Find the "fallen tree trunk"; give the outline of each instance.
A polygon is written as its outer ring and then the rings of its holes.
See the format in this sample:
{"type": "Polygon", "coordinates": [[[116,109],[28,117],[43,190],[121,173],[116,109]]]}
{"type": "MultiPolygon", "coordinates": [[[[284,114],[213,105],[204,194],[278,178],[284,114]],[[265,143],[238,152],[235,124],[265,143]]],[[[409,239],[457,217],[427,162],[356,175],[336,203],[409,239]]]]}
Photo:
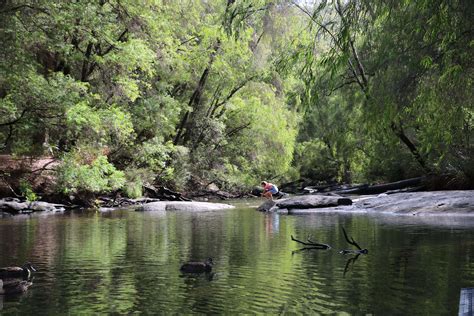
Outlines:
{"type": "Polygon", "coordinates": [[[384,193],[388,191],[393,191],[400,190],[412,187],[416,187],[416,189],[421,189],[423,183],[426,179],[426,177],[416,177],[418,178],[413,178],[399,181],[385,184],[381,184],[369,186],[368,184],[359,186],[352,188],[343,190],[339,190],[335,191],[339,194],[377,194],[384,193]]]}

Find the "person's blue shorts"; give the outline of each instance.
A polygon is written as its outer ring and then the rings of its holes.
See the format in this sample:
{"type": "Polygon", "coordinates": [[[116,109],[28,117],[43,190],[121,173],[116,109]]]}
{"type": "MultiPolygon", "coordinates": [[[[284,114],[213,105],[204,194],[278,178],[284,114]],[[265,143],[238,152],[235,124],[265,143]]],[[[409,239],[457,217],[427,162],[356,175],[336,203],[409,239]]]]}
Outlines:
{"type": "Polygon", "coordinates": [[[277,194],[278,193],[278,189],[274,186],[268,191],[271,192],[273,194],[277,194]]]}

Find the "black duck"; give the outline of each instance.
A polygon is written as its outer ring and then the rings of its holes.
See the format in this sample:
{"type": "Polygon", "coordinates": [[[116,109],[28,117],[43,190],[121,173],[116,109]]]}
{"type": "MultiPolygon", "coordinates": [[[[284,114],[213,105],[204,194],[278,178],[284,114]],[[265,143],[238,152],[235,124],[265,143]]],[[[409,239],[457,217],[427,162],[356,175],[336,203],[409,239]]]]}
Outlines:
{"type": "Polygon", "coordinates": [[[211,272],[213,264],[213,262],[212,258],[208,258],[205,262],[189,262],[182,265],[180,269],[182,272],[191,273],[196,273],[211,272]]]}
{"type": "Polygon", "coordinates": [[[0,268],[0,278],[23,278],[27,279],[31,277],[32,272],[34,272],[37,270],[28,262],[22,267],[6,267],[0,268]]]}

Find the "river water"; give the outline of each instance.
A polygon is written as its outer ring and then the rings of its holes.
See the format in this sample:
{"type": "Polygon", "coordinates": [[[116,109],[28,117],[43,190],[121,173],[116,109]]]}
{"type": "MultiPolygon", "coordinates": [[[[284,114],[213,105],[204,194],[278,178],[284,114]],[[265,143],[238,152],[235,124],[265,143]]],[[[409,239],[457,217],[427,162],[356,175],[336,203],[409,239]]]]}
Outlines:
{"type": "Polygon", "coordinates": [[[237,209],[195,213],[178,212],[158,213],[145,213],[123,210],[106,213],[73,213],[57,215],[19,216],[0,220],[0,266],[32,262],[37,269],[30,289],[25,295],[0,297],[0,314],[31,315],[160,313],[171,314],[210,313],[322,314],[429,315],[457,315],[460,289],[474,286],[474,218],[370,216],[361,214],[318,214],[295,216],[260,213],[244,202],[237,209]],[[181,264],[189,260],[204,260],[211,256],[215,263],[212,274],[184,275],[178,270],[181,264]],[[341,255],[340,249],[353,249],[344,238],[342,227],[363,247],[369,249],[369,255],[341,255]],[[291,240],[291,235],[302,240],[310,239],[333,246],[330,250],[298,250],[302,246],[291,240]]]}

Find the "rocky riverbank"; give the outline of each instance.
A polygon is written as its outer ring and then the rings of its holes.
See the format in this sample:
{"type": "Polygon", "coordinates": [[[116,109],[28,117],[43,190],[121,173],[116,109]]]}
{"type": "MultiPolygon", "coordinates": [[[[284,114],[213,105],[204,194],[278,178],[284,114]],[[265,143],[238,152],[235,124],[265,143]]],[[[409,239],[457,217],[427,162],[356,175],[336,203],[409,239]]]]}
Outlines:
{"type": "MultiPolygon", "coordinates": [[[[321,212],[341,212],[354,213],[412,215],[461,215],[474,216],[474,190],[466,191],[447,191],[413,192],[351,197],[338,196],[334,194],[328,195],[317,194],[298,196],[271,201],[266,201],[257,209],[260,211],[284,214],[309,214],[321,212]]],[[[132,207],[139,211],[203,211],[234,208],[230,204],[189,201],[161,201],[151,198],[135,199],[127,199],[116,206],[112,203],[112,207],[98,207],[102,211],[107,211],[125,207],[132,207]]],[[[0,217],[5,217],[14,214],[21,214],[37,212],[47,212],[52,213],[64,211],[71,207],[65,205],[38,201],[32,202],[22,201],[15,198],[0,199],[0,217]]]]}
{"type": "MultiPolygon", "coordinates": [[[[100,211],[112,211],[117,209],[126,207],[133,208],[137,211],[188,211],[192,212],[227,209],[234,208],[234,206],[227,204],[219,203],[188,201],[159,201],[155,199],[144,198],[135,200],[127,199],[127,204],[123,204],[119,207],[102,207],[96,208],[100,211]]],[[[66,205],[43,202],[39,201],[29,202],[25,201],[23,202],[15,198],[0,199],[0,217],[7,217],[18,214],[28,214],[36,212],[52,213],[63,212],[69,208],[66,205]]]]}
{"type": "MultiPolygon", "coordinates": [[[[97,196],[88,203],[84,203],[83,199],[72,196],[59,199],[59,201],[64,201],[64,204],[41,201],[25,201],[25,199],[7,197],[0,200],[0,217],[7,217],[19,214],[28,214],[36,212],[52,213],[53,212],[61,212],[71,209],[92,209],[104,212],[112,211],[117,209],[130,208],[142,211],[184,210],[191,211],[222,209],[233,207],[228,204],[216,203],[205,203],[209,200],[222,200],[240,197],[223,191],[210,189],[205,191],[193,192],[185,194],[171,190],[165,187],[156,187],[149,185],[144,187],[145,197],[134,199],[122,197],[120,192],[115,192],[105,196],[97,196]]],[[[46,196],[46,198],[51,198],[51,196],[46,196]]],[[[58,201],[57,197],[53,201],[58,201]]]]}
{"type": "Polygon", "coordinates": [[[259,211],[274,212],[285,214],[308,214],[320,212],[340,212],[369,213],[373,214],[378,213],[405,215],[415,215],[419,216],[432,215],[461,215],[474,216],[474,190],[467,190],[465,191],[441,191],[423,192],[397,193],[389,195],[385,194],[370,196],[362,196],[350,199],[346,197],[315,195],[298,196],[280,200],[272,201],[267,201],[259,207],[259,211]],[[353,202],[349,204],[348,199],[353,202]]]}
{"type": "Polygon", "coordinates": [[[16,198],[7,198],[0,200],[0,216],[5,217],[12,214],[21,214],[37,212],[61,212],[65,211],[66,207],[65,205],[61,204],[50,203],[41,201],[22,201],[16,198]]]}

